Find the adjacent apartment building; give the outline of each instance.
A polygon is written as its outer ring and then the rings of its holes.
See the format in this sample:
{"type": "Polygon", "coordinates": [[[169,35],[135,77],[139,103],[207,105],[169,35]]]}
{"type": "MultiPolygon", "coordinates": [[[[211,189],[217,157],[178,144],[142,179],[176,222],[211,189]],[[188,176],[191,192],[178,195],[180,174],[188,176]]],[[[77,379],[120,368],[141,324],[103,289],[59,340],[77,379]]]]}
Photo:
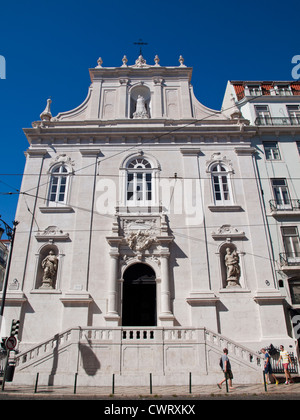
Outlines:
{"type": "Polygon", "coordinates": [[[243,116],[249,120],[251,125],[257,127],[257,133],[251,141],[256,150],[256,158],[257,174],[261,195],[272,255],[274,275],[276,286],[286,298],[286,314],[289,328],[294,327],[295,338],[299,340],[297,332],[298,317],[300,313],[300,165],[300,83],[293,81],[256,82],[252,81],[232,81],[228,83],[224,99],[223,107],[227,106],[233,99],[243,116]]]}
{"type": "Polygon", "coordinates": [[[39,382],[71,384],[76,371],[82,384],[110,384],[112,374],[117,374],[119,383],[145,384],[150,371],[157,383],[186,383],[188,372],[193,372],[193,383],[214,383],[220,374],[219,360],[223,347],[228,347],[237,382],[261,381],[261,360],[258,352],[262,346],[283,344],[292,351],[296,351],[296,341],[286,309],[297,306],[299,227],[297,200],[299,168],[297,112],[297,98],[291,86],[290,96],[274,95],[274,116],[271,101],[262,102],[263,95],[253,97],[242,83],[229,83],[222,111],[211,110],[198,101],[193,92],[191,67],[187,67],[180,56],[178,66],[161,66],[158,56],[151,65],[141,56],[131,65],[124,55],[119,67],[104,67],[102,59],[90,71],[91,83],[86,100],[75,109],[52,116],[50,99],[39,120],[24,130],[29,144],[16,219],[20,222],[16,233],[10,280],[19,286],[8,291],[6,317],[20,319],[20,340],[15,381],[26,383],[39,371],[39,382]],[[287,124],[269,125],[274,117],[285,117],[279,113],[284,109],[287,124]],[[255,115],[255,105],[271,108],[269,117],[260,111],[255,115]],[[295,108],[289,111],[282,99],[295,108]]]}

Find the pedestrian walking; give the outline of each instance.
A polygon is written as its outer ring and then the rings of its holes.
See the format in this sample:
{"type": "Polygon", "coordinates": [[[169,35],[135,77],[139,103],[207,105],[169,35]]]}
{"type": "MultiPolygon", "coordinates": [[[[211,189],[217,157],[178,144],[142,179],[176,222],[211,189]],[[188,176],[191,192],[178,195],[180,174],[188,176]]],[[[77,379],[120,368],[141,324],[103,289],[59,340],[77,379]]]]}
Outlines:
{"type": "Polygon", "coordinates": [[[264,372],[267,376],[268,374],[269,382],[271,382],[271,380],[270,376],[272,376],[273,377],[276,384],[277,385],[279,383],[274,373],[273,372],[271,364],[271,358],[268,352],[265,348],[262,348],[261,351],[264,355],[265,360],[264,361],[264,372]]]}
{"type": "Polygon", "coordinates": [[[219,387],[220,390],[222,387],[222,385],[227,379],[229,384],[229,389],[234,389],[232,385],[233,374],[232,373],[230,361],[228,355],[228,349],[224,347],[223,352],[225,354],[223,354],[221,359],[222,369],[224,373],[224,379],[216,385],[219,387]]]}
{"type": "Polygon", "coordinates": [[[289,385],[288,384],[293,382],[292,379],[291,375],[289,371],[289,364],[292,364],[291,358],[286,350],[284,350],[284,346],[282,344],[280,347],[280,355],[277,365],[278,367],[279,362],[282,360],[286,381],[285,380],[285,385],[289,385]]]}

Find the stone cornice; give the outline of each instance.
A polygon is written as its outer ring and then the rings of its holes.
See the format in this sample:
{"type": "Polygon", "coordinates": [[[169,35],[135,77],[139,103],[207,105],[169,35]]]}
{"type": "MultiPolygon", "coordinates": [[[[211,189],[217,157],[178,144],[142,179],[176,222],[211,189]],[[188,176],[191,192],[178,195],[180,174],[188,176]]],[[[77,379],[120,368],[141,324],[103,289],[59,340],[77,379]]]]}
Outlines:
{"type": "Polygon", "coordinates": [[[109,79],[127,78],[138,79],[142,77],[143,79],[148,77],[151,78],[155,76],[158,76],[166,78],[176,78],[176,79],[184,77],[190,81],[192,76],[193,69],[190,67],[181,66],[173,67],[151,66],[138,67],[132,66],[126,66],[122,67],[106,67],[93,68],[89,69],[90,77],[92,82],[104,79],[111,78],[109,79]]]}
{"type": "Polygon", "coordinates": [[[135,124],[129,123],[125,125],[123,120],[124,125],[119,125],[112,121],[110,124],[106,122],[107,125],[100,121],[96,124],[87,123],[75,125],[68,125],[53,124],[42,129],[38,128],[37,129],[29,128],[24,130],[30,144],[45,144],[61,143],[67,145],[76,145],[84,143],[88,150],[88,145],[101,144],[109,144],[112,139],[114,145],[118,144],[122,145],[127,144],[146,142],[150,144],[173,144],[192,145],[204,143],[212,143],[217,142],[222,139],[223,144],[226,137],[228,143],[232,142],[231,136],[238,146],[237,140],[240,141],[253,137],[256,133],[255,127],[245,127],[244,131],[240,133],[240,127],[235,124],[230,124],[226,121],[211,123],[202,125],[198,123],[186,125],[177,123],[171,126],[169,120],[167,125],[158,124],[153,121],[149,124],[135,124]]]}

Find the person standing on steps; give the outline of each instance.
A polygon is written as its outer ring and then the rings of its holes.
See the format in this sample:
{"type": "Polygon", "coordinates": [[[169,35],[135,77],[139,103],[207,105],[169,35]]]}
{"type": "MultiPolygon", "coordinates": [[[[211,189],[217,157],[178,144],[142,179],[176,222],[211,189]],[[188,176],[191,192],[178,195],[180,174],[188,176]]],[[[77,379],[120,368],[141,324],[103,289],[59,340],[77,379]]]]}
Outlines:
{"type": "Polygon", "coordinates": [[[226,381],[227,378],[229,385],[229,389],[234,389],[232,385],[233,374],[232,373],[231,366],[228,355],[228,349],[224,347],[223,352],[224,353],[222,356],[222,368],[225,376],[223,380],[216,385],[219,387],[220,390],[222,388],[222,384],[226,381]]]}
{"type": "Polygon", "coordinates": [[[261,351],[264,355],[265,360],[264,363],[264,372],[269,378],[269,382],[271,382],[270,379],[271,374],[274,379],[277,386],[279,383],[274,373],[273,372],[270,360],[270,356],[268,352],[267,352],[265,348],[262,348],[261,351]]]}
{"type": "Polygon", "coordinates": [[[291,358],[286,350],[284,350],[284,346],[282,344],[280,347],[280,355],[277,365],[277,367],[281,359],[282,361],[282,362],[286,379],[285,385],[289,385],[288,384],[293,382],[289,370],[289,364],[292,364],[291,358]]]}

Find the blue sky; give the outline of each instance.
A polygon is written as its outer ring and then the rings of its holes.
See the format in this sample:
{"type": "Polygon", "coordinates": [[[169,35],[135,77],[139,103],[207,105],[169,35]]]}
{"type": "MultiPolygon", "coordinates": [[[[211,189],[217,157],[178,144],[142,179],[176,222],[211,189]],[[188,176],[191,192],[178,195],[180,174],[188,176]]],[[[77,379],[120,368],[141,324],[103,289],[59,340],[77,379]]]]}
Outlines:
{"type": "Polygon", "coordinates": [[[186,66],[194,67],[192,82],[197,99],[209,108],[220,109],[227,80],[291,80],[292,56],[300,54],[299,31],[300,0],[274,1],[254,0],[250,2],[238,1],[216,1],[204,2],[197,0],[143,0],[123,1],[81,0],[23,1],[17,0],[13,2],[2,2],[0,10],[0,53],[6,60],[6,79],[0,79],[0,138],[1,144],[0,197],[0,215],[9,224],[14,220],[18,194],[6,195],[20,188],[22,174],[25,162],[24,151],[29,147],[22,129],[31,126],[32,121],[39,120],[39,116],[45,107],[47,98],[52,97],[52,115],[72,109],[82,103],[86,96],[90,82],[88,69],[96,66],[98,57],[103,57],[103,67],[121,66],[123,54],[127,55],[129,65],[133,64],[140,50],[134,43],[141,38],[149,44],[143,48],[143,55],[149,64],[154,64],[154,56],[158,54],[161,66],[177,66],[180,53],[184,57],[186,66]]]}

